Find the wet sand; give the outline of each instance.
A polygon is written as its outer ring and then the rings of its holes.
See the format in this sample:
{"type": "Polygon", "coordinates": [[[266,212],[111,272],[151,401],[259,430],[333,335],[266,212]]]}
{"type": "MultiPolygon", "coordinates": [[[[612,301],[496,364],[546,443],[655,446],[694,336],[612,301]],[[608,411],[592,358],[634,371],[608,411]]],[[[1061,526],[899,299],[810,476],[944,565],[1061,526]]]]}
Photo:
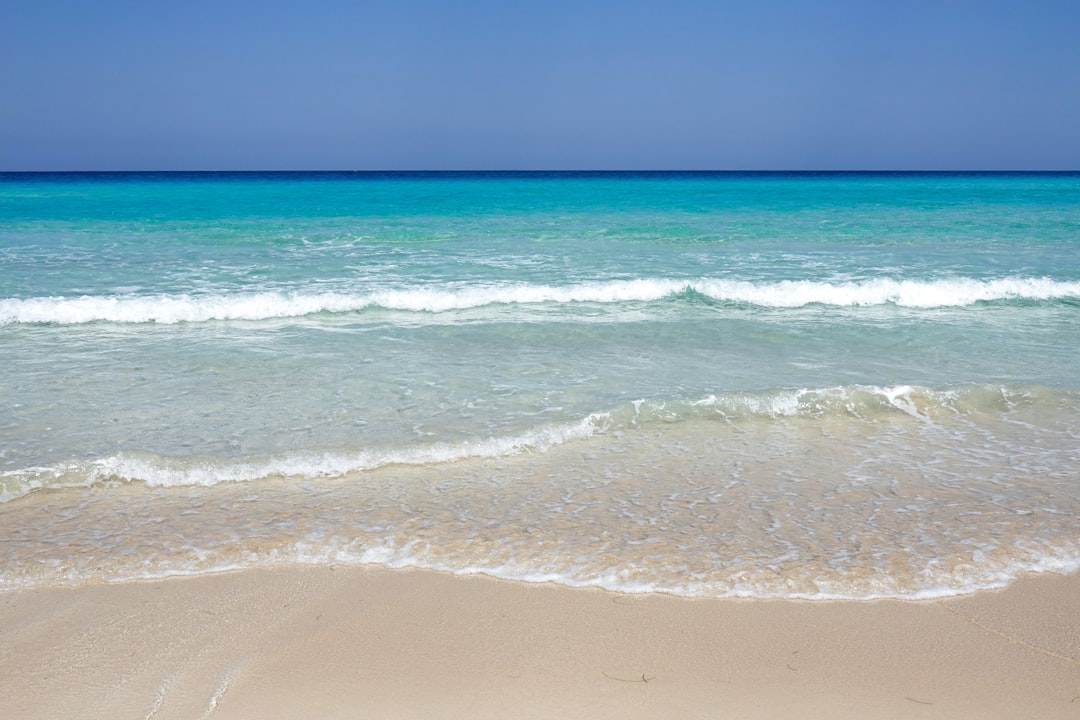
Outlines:
{"type": "Polygon", "coordinates": [[[632,595],[375,567],[312,567],[246,571],[148,582],[26,590],[0,594],[0,718],[117,720],[322,718],[832,718],[1080,718],[1080,576],[1047,574],[1022,579],[1008,588],[940,601],[828,602],[694,599],[655,595],[632,595]]]}

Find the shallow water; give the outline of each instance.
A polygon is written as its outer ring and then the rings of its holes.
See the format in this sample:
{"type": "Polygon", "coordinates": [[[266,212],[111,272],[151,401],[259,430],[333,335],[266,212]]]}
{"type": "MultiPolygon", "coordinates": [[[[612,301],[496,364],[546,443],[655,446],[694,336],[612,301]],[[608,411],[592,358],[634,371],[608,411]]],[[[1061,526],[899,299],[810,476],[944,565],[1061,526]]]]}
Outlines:
{"type": "Polygon", "coordinates": [[[1024,572],[1080,567],[1080,396],[1080,175],[405,174],[9,175],[0,176],[0,389],[0,587],[120,580],[290,562],[374,562],[640,591],[712,596],[825,597],[935,597],[997,586],[1024,572]]]}

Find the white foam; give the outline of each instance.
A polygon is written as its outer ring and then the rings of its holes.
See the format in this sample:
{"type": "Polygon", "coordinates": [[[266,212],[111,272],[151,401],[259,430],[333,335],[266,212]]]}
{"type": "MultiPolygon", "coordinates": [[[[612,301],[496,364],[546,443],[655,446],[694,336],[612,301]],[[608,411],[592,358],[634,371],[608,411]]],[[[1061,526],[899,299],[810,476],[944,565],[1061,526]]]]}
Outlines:
{"type": "Polygon", "coordinates": [[[339,477],[352,472],[360,472],[394,464],[413,465],[448,463],[460,460],[502,457],[528,452],[540,452],[571,440],[588,437],[607,425],[609,417],[603,413],[594,413],[574,423],[541,427],[518,435],[459,443],[437,443],[431,445],[353,453],[300,454],[258,461],[228,463],[220,461],[199,463],[188,460],[172,460],[151,455],[117,454],[84,463],[67,463],[0,473],[0,503],[10,501],[39,489],[85,487],[109,481],[142,482],[151,487],[209,486],[233,482],[248,482],[271,477],[339,477]]]}
{"type": "Polygon", "coordinates": [[[459,575],[484,575],[506,580],[533,583],[551,583],[578,588],[596,588],[624,594],[661,593],[685,597],[867,601],[887,599],[914,600],[936,600],[1004,587],[1025,574],[1050,572],[1068,575],[1080,569],[1080,557],[1072,550],[1062,548],[1060,555],[1041,553],[1031,557],[973,567],[961,577],[942,571],[923,571],[916,582],[900,582],[886,574],[871,582],[819,577],[811,585],[816,589],[795,589],[782,579],[763,574],[758,578],[689,581],[672,577],[670,573],[643,573],[641,568],[612,568],[601,572],[561,563],[539,567],[529,563],[467,562],[463,564],[433,560],[414,542],[400,544],[390,540],[383,540],[358,548],[328,547],[318,543],[297,543],[286,556],[278,556],[252,564],[273,564],[279,562],[320,565],[332,564],[351,565],[376,564],[390,569],[413,568],[434,570],[459,575]]]}
{"type": "Polygon", "coordinates": [[[837,283],[810,281],[783,281],[775,283],[754,283],[738,281],[704,280],[692,285],[693,289],[713,299],[746,303],[768,307],[789,308],[818,304],[837,306],[867,306],[891,304],[904,307],[929,308],[966,306],[979,302],[1022,299],[1041,300],[1080,297],[1080,283],[1055,281],[1045,278],[1009,278],[989,280],[962,278],[931,281],[883,279],[837,283]]]}
{"type": "Polygon", "coordinates": [[[805,281],[757,282],[717,279],[680,280],[659,278],[614,281],[557,286],[532,284],[481,285],[468,287],[421,287],[358,293],[269,292],[208,295],[145,295],[19,298],[0,299],[0,325],[16,323],[78,324],[104,321],[120,323],[172,323],[218,320],[257,320],[306,316],[311,314],[353,312],[371,308],[438,313],[493,305],[652,302],[690,291],[720,302],[740,303],[771,308],[795,308],[815,304],[850,307],[892,305],[922,309],[963,306],[999,300],[1048,300],[1080,297],[1080,282],[1065,282],[1042,278],[1006,278],[990,280],[959,278],[932,281],[881,279],[846,282],[805,281]]]}
{"type": "Polygon", "coordinates": [[[250,482],[265,478],[330,478],[396,464],[409,465],[452,463],[459,460],[502,457],[529,452],[542,452],[569,441],[658,422],[665,425],[682,420],[721,417],[729,421],[750,418],[817,418],[837,413],[859,417],[879,409],[894,409],[926,423],[943,411],[954,415],[967,397],[980,395],[1018,397],[1032,389],[974,385],[935,389],[921,386],[850,385],[818,388],[789,388],[758,392],[733,392],[708,395],[697,399],[636,399],[611,409],[594,412],[575,422],[540,426],[513,436],[495,437],[455,443],[448,442],[351,452],[302,453],[245,461],[215,459],[167,458],[147,453],[119,453],[93,460],[62,462],[47,466],[0,471],[0,505],[38,490],[84,487],[113,481],[142,482],[153,487],[186,486],[210,486],[233,482],[250,482]]]}
{"type": "Polygon", "coordinates": [[[217,320],[256,320],[309,315],[321,312],[344,312],[360,309],[372,303],[361,297],[332,293],[310,294],[266,293],[220,295],[84,296],[76,298],[56,297],[0,300],[0,324],[33,323],[76,324],[104,321],[119,323],[155,323],[168,324],[217,320]]]}
{"type": "Polygon", "coordinates": [[[747,413],[753,416],[777,418],[803,416],[818,416],[828,411],[829,406],[840,406],[852,413],[857,413],[860,406],[879,397],[888,405],[920,419],[926,419],[918,409],[913,396],[917,394],[942,404],[956,399],[956,392],[948,390],[933,390],[929,388],[904,385],[892,386],[852,385],[818,388],[783,389],[758,393],[733,393],[717,396],[713,394],[689,403],[690,408],[710,408],[722,413],[747,413]]]}

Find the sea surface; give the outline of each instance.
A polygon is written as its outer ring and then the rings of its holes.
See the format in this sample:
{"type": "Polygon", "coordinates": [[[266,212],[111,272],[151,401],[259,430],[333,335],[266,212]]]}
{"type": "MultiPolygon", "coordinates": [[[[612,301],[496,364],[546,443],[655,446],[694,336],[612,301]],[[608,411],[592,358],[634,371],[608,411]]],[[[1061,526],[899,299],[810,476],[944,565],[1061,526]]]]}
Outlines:
{"type": "Polygon", "coordinates": [[[1080,174],[698,173],[0,173],[0,590],[117,581],[272,565],[370,563],[676,595],[805,598],[931,598],[1002,586],[1023,573],[1080,569],[1080,174]]]}

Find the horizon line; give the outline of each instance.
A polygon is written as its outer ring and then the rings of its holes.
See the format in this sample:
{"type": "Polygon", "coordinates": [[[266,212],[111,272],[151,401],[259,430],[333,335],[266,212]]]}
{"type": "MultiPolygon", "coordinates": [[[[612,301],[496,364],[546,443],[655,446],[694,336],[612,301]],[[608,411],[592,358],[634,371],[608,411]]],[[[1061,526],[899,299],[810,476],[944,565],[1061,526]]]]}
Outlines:
{"type": "Polygon", "coordinates": [[[666,174],[908,174],[1080,174],[1080,168],[1074,169],[684,169],[678,168],[656,169],[428,169],[309,169],[54,169],[18,170],[0,169],[0,175],[21,174],[183,174],[287,174],[313,173],[334,174],[666,174]]]}

